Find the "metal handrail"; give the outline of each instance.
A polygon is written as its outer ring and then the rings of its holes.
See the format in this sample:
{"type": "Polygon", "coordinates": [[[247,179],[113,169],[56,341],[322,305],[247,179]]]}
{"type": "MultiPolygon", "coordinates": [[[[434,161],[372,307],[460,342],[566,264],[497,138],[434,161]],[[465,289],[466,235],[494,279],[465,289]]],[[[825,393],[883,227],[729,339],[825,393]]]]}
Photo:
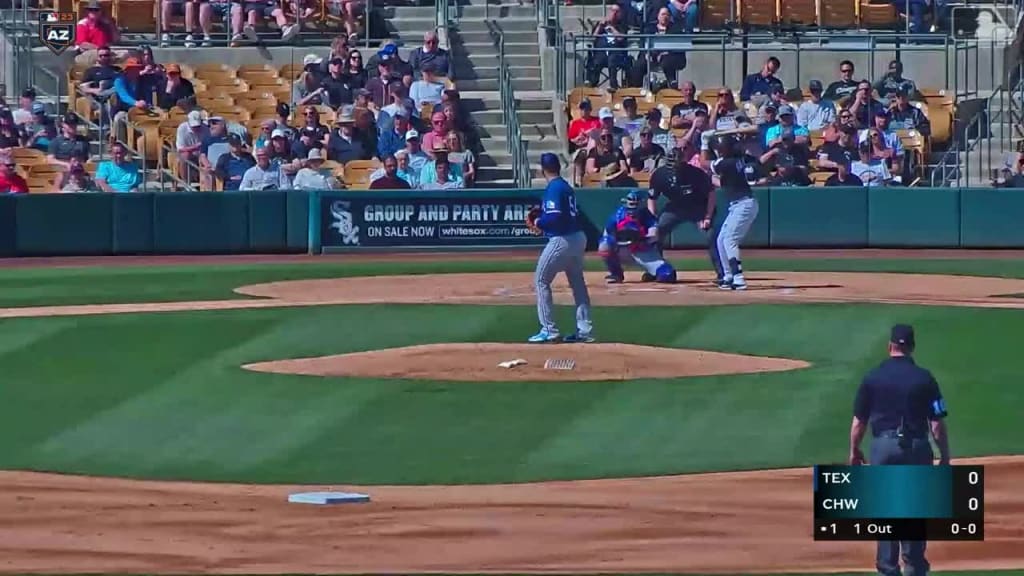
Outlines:
{"type": "Polygon", "coordinates": [[[506,139],[507,149],[512,156],[513,172],[516,186],[520,188],[528,188],[531,184],[530,168],[528,163],[526,145],[521,131],[510,69],[506,59],[505,40],[504,33],[494,21],[486,20],[486,24],[489,32],[498,50],[499,62],[499,84],[500,98],[503,116],[507,127],[506,139]]]}
{"type": "MultiPolygon", "coordinates": [[[[745,75],[746,71],[729,68],[725,53],[736,49],[732,42],[744,42],[748,45],[762,42],[773,43],[770,50],[776,52],[796,52],[796,76],[800,77],[801,53],[831,52],[836,50],[835,44],[830,44],[838,39],[861,41],[865,46],[842,46],[843,51],[869,53],[869,68],[867,78],[875,78],[876,52],[888,52],[893,50],[889,43],[898,44],[899,52],[943,52],[945,84],[950,85],[951,74],[956,75],[956,67],[949,53],[950,46],[972,46],[978,43],[974,40],[956,41],[948,36],[942,36],[942,43],[935,43],[936,36],[929,34],[877,33],[863,34],[834,35],[805,32],[785,34],[763,33],[735,34],[731,32],[703,32],[696,34],[627,34],[625,46],[593,48],[593,44],[600,36],[585,34],[565,33],[563,37],[564,52],[573,56],[574,67],[573,78],[580,80],[581,59],[575,56],[593,51],[608,52],[630,52],[645,53],[654,50],[680,50],[688,52],[721,52],[721,85],[730,85],[728,77],[730,72],[745,75]],[[660,40],[661,46],[655,46],[653,40],[660,40]],[[910,43],[927,40],[933,43],[910,43]]],[[[564,89],[559,95],[565,97],[564,89]]]]}

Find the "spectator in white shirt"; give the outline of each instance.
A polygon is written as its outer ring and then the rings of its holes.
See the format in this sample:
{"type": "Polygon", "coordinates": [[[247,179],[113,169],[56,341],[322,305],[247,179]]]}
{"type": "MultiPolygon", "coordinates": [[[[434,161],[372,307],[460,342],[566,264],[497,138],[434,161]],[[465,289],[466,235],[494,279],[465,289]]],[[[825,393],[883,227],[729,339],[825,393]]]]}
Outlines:
{"type": "Polygon", "coordinates": [[[810,131],[822,130],[836,120],[836,110],[833,102],[822,100],[823,86],[819,80],[811,80],[809,84],[810,99],[800,104],[797,111],[797,124],[806,128],[810,131]]]}
{"type": "Polygon", "coordinates": [[[414,102],[417,109],[420,109],[424,103],[439,104],[442,100],[442,95],[445,88],[445,84],[437,80],[435,74],[435,64],[428,62],[423,64],[421,71],[423,78],[412,83],[409,92],[409,96],[414,102]]]}
{"type": "Polygon", "coordinates": [[[338,182],[336,178],[323,173],[323,168],[324,159],[320,149],[316,148],[312,148],[307,155],[307,161],[305,167],[299,170],[295,177],[292,185],[295,190],[325,190],[338,188],[338,182]]]}
{"type": "Polygon", "coordinates": [[[267,147],[257,148],[255,154],[257,164],[247,170],[243,176],[239,189],[243,191],[254,190],[285,190],[289,188],[288,178],[280,166],[271,163],[267,147]]]}
{"type": "Polygon", "coordinates": [[[876,187],[885,186],[891,181],[892,177],[884,161],[876,158],[872,158],[872,148],[870,143],[862,143],[859,147],[859,151],[860,159],[852,163],[850,167],[850,173],[859,178],[865,187],[876,187]]]}

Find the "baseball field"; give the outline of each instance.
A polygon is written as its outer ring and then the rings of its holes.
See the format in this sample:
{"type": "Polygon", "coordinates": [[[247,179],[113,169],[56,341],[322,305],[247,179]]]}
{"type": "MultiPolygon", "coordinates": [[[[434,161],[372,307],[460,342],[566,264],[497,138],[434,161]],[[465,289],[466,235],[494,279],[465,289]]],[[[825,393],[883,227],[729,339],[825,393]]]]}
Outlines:
{"type": "MultiPolygon", "coordinates": [[[[1024,321],[1024,258],[1021,252],[751,251],[744,261],[749,291],[720,292],[700,254],[675,253],[684,281],[676,285],[643,284],[634,270],[623,285],[605,286],[599,261],[588,262],[597,343],[527,345],[537,326],[531,276],[536,254],[372,255],[22,260],[0,262],[0,573],[406,574],[411,573],[719,574],[868,572],[874,568],[874,543],[813,543],[810,465],[845,462],[853,396],[862,374],[884,358],[890,325],[911,323],[917,331],[917,361],[934,372],[947,399],[953,462],[986,464],[985,542],[930,543],[929,558],[939,574],[1024,574],[1024,390],[1020,379],[1024,321]],[[368,493],[372,502],[331,506],[288,504],[288,493],[324,489],[368,493]],[[547,360],[571,361],[572,370],[544,369],[547,360]],[[518,358],[527,363],[506,369],[497,364],[518,358]]],[[[562,278],[554,291],[564,331],[571,330],[571,296],[562,278]]]]}

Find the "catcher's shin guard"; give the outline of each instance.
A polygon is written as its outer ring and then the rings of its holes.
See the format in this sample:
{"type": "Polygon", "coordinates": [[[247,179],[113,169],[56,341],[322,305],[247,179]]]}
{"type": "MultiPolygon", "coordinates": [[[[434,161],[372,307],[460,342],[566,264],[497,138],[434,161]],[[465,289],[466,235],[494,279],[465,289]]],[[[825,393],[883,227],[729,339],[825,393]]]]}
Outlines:
{"type": "Polygon", "coordinates": [[[624,278],[624,270],[619,257],[618,248],[612,248],[602,243],[599,249],[599,253],[603,260],[610,276],[620,279],[624,278]]]}

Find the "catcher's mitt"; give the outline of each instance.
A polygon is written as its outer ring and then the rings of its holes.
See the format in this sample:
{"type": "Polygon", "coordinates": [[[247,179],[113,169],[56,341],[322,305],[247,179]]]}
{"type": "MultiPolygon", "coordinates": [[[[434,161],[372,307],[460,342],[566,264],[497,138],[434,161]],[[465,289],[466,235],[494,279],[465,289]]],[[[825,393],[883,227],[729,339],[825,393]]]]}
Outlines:
{"type": "Polygon", "coordinates": [[[537,219],[541,216],[542,210],[538,207],[531,207],[528,212],[525,220],[527,228],[534,234],[538,235],[542,234],[542,231],[536,224],[537,219]]]}
{"type": "Polygon", "coordinates": [[[615,239],[618,244],[623,245],[639,244],[645,239],[643,234],[639,229],[631,227],[626,228],[622,228],[615,231],[615,239]]]}

